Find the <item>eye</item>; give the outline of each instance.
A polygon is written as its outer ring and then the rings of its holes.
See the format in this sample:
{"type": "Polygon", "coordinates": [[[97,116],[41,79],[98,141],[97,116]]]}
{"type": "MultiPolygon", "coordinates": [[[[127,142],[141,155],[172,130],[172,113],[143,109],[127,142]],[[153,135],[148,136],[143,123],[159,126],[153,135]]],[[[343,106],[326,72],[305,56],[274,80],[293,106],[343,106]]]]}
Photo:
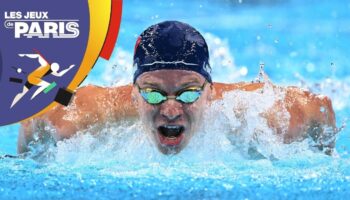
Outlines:
{"type": "Polygon", "coordinates": [[[195,90],[185,90],[187,91],[183,91],[176,99],[181,101],[185,103],[192,103],[196,101],[200,96],[201,95],[201,91],[195,90]]]}
{"type": "Polygon", "coordinates": [[[166,97],[159,92],[154,90],[142,90],[141,93],[142,96],[148,103],[153,104],[158,104],[167,99],[166,98],[166,97]]]}

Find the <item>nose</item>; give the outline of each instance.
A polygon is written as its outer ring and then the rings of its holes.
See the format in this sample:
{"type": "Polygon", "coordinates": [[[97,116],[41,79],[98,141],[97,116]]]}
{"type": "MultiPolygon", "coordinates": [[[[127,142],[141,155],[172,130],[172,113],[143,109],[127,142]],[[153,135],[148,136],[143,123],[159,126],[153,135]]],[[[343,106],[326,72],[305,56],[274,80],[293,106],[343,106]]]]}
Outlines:
{"type": "Polygon", "coordinates": [[[181,103],[176,101],[177,100],[169,99],[162,104],[160,108],[160,112],[161,116],[165,118],[166,120],[170,121],[174,121],[180,118],[183,113],[183,108],[181,103]]]}

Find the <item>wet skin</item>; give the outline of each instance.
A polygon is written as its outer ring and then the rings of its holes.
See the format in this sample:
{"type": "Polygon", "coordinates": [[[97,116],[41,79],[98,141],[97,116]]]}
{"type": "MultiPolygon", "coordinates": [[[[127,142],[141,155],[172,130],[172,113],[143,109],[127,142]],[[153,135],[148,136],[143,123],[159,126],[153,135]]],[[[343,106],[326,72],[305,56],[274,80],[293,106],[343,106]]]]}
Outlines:
{"type": "MultiPolygon", "coordinates": [[[[198,100],[189,104],[182,103],[173,99],[169,99],[159,105],[152,105],[147,103],[139,93],[138,88],[134,88],[133,95],[134,101],[143,124],[148,133],[160,151],[165,154],[177,153],[183,149],[189,142],[196,130],[202,120],[204,110],[208,107],[211,91],[210,84],[205,84],[201,95],[198,100]],[[181,127],[181,133],[175,137],[167,137],[162,134],[162,127],[181,127]]],[[[191,87],[202,87],[206,81],[200,74],[191,71],[177,70],[160,70],[142,74],[137,80],[137,85],[141,88],[150,88],[162,91],[168,95],[175,96],[178,92],[191,87]]]]}
{"type": "MultiPolygon", "coordinates": [[[[149,105],[140,95],[138,87],[130,85],[107,88],[89,85],[78,89],[72,102],[68,107],[59,105],[41,116],[22,122],[18,140],[18,152],[20,153],[28,151],[28,145],[33,139],[33,133],[39,133],[39,137],[45,138],[48,133],[56,140],[61,140],[75,135],[77,131],[87,129],[93,125],[103,125],[108,122],[116,122],[125,119],[141,119],[146,131],[161,152],[166,154],[177,153],[186,147],[201,122],[202,113],[212,100],[222,99],[224,92],[239,90],[248,92],[257,90],[263,87],[264,83],[235,83],[231,84],[216,83],[212,85],[207,83],[200,98],[192,104],[182,104],[171,98],[160,105],[149,105]],[[184,127],[181,136],[176,138],[163,138],[158,127],[166,125],[178,125],[184,127]],[[46,132],[47,127],[54,129],[50,133],[46,132]]],[[[295,87],[279,88],[285,92],[285,98],[281,101],[275,102],[273,108],[261,115],[267,119],[268,126],[277,134],[281,134],[285,143],[290,143],[294,141],[299,141],[306,137],[309,130],[317,130],[316,136],[322,138],[324,131],[318,127],[325,125],[336,130],[334,113],[330,99],[324,96],[313,94],[295,87]],[[291,118],[286,123],[281,121],[278,116],[284,105],[291,118]]],[[[137,79],[137,84],[141,87],[152,87],[163,91],[169,95],[175,95],[178,91],[190,86],[202,86],[205,80],[202,76],[192,72],[177,70],[161,70],[145,73],[137,79]]],[[[334,141],[327,146],[334,148],[334,141]]]]}

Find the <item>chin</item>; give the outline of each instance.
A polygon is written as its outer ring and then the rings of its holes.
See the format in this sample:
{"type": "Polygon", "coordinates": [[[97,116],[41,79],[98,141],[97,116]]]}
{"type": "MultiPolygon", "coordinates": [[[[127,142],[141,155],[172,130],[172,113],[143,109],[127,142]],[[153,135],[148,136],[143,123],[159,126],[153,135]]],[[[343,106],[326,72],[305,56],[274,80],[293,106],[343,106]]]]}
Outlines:
{"type": "Polygon", "coordinates": [[[160,144],[158,144],[158,150],[162,153],[166,155],[174,155],[180,153],[183,148],[179,146],[170,146],[172,147],[167,146],[163,146],[160,144]]]}

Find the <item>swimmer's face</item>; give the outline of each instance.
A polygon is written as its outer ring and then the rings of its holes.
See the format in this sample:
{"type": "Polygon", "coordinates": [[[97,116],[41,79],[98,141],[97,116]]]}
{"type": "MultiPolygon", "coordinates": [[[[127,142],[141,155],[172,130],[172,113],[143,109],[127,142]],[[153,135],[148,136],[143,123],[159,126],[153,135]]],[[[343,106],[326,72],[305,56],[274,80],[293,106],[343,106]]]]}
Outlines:
{"type": "Polygon", "coordinates": [[[157,71],[147,72],[143,74],[137,79],[133,92],[133,98],[144,126],[148,131],[152,139],[156,144],[159,150],[165,154],[174,154],[179,152],[187,145],[199,126],[202,119],[203,112],[207,106],[211,94],[210,84],[206,83],[206,79],[196,72],[181,70],[159,70],[157,71]],[[151,91],[159,91],[168,96],[175,96],[180,94],[184,91],[196,89],[202,89],[203,86],[203,89],[198,99],[192,103],[182,103],[172,98],[169,99],[159,104],[155,105],[148,103],[140,93],[139,89],[151,91]]]}

